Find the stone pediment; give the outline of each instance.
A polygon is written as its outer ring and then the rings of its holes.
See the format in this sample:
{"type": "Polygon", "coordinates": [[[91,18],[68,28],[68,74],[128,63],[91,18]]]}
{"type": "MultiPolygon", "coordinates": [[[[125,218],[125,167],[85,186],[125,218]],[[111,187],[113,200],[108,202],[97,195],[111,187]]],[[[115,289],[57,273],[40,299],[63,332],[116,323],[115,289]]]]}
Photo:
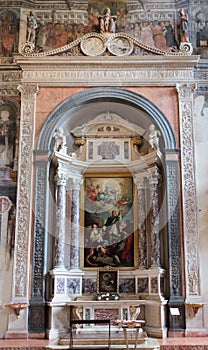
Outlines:
{"type": "Polygon", "coordinates": [[[121,57],[126,56],[141,56],[152,55],[175,56],[185,56],[193,54],[193,48],[191,42],[185,42],[181,43],[179,50],[176,48],[170,48],[167,52],[160,49],[151,47],[145,44],[125,33],[104,34],[93,32],[83,35],[82,37],[75,40],[73,42],[62,47],[47,51],[42,51],[35,48],[33,43],[28,42],[23,44],[21,48],[20,53],[25,56],[34,57],[59,56],[89,56],[93,57],[98,56],[117,56],[121,57]]]}
{"type": "Polygon", "coordinates": [[[144,134],[146,130],[139,126],[124,119],[117,114],[108,112],[102,113],[80,126],[73,129],[71,133],[75,138],[75,144],[81,148],[76,153],[76,157],[87,161],[91,161],[112,163],[116,162],[127,163],[131,161],[134,153],[133,141],[136,144],[142,144],[144,134]],[[83,157],[83,150],[85,155],[85,160],[83,157]]]}
{"type": "Polygon", "coordinates": [[[80,137],[89,138],[129,138],[143,136],[146,130],[135,124],[130,122],[127,120],[114,113],[107,112],[101,114],[90,120],[81,126],[75,128],[71,131],[72,135],[76,138],[82,138],[80,137]]]}

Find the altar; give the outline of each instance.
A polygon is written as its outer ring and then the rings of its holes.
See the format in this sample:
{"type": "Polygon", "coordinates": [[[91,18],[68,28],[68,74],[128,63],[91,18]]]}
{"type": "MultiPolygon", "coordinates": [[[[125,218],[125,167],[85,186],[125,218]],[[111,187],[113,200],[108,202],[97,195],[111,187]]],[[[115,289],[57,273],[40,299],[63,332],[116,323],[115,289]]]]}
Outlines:
{"type": "Polygon", "coordinates": [[[54,268],[49,271],[47,283],[49,319],[48,337],[52,338],[67,331],[71,320],[109,319],[113,322],[118,319],[125,320],[139,319],[144,321],[144,327],[149,336],[163,337],[167,335],[166,316],[167,301],[165,297],[166,287],[166,271],[161,265],[165,253],[162,248],[166,241],[161,238],[158,215],[161,207],[161,199],[163,184],[163,159],[160,147],[159,132],[152,123],[148,128],[128,121],[115,113],[106,112],[86,121],[83,125],[70,130],[71,138],[76,152],[68,152],[66,144],[66,137],[63,131],[69,128],[66,122],[65,128],[58,128],[52,140],[53,150],[50,168],[51,187],[54,192],[55,207],[54,214],[55,225],[50,228],[55,231],[50,243],[54,253],[54,268]],[[143,138],[146,131],[147,137],[143,138]]]}

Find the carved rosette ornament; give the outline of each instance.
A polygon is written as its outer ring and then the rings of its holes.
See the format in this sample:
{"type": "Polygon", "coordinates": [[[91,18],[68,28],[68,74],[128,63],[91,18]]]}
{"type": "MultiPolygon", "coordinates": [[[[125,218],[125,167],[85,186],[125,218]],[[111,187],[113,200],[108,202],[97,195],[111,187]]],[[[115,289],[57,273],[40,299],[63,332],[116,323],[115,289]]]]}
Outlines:
{"type": "Polygon", "coordinates": [[[183,210],[183,219],[185,247],[187,274],[186,276],[187,280],[186,287],[187,285],[187,297],[193,295],[200,295],[199,265],[198,228],[197,208],[196,191],[195,175],[194,166],[194,156],[193,133],[193,94],[196,88],[196,84],[177,84],[176,88],[177,88],[179,99],[181,141],[181,151],[182,173],[183,210]]]}
{"type": "Polygon", "coordinates": [[[19,151],[19,164],[18,175],[17,202],[16,225],[15,239],[14,275],[14,280],[13,284],[14,288],[12,298],[27,298],[29,285],[28,280],[29,248],[30,243],[29,239],[31,228],[32,193],[32,188],[31,174],[33,154],[33,145],[34,135],[33,124],[35,109],[36,96],[38,89],[36,85],[23,85],[18,87],[18,89],[21,93],[21,114],[20,129],[21,141],[19,151]]]}

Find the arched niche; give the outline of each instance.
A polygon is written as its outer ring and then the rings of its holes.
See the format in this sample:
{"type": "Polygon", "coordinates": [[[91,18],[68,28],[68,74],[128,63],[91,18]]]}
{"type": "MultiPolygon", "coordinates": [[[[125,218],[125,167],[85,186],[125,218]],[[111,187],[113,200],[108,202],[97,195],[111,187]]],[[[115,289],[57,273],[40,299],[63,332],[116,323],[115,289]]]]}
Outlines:
{"type": "MultiPolygon", "coordinates": [[[[67,140],[68,149],[73,152],[73,144],[70,131],[76,127],[80,126],[100,113],[112,112],[118,114],[130,123],[134,123],[140,126],[147,131],[149,125],[153,123],[160,132],[160,149],[164,160],[161,164],[161,168],[165,181],[162,189],[164,204],[163,212],[169,220],[165,225],[166,239],[164,239],[161,249],[169,252],[164,259],[168,271],[169,281],[166,287],[166,298],[170,298],[173,294],[176,303],[182,303],[181,263],[180,232],[179,226],[178,185],[177,179],[178,171],[178,163],[175,137],[170,124],[163,113],[153,104],[148,100],[142,96],[128,90],[119,88],[106,88],[89,89],[72,96],[60,104],[50,115],[44,125],[40,133],[37,144],[36,154],[41,155],[49,152],[49,158],[45,161],[41,160],[36,162],[36,186],[35,195],[36,201],[34,228],[33,276],[30,321],[30,332],[44,330],[45,314],[44,308],[45,302],[45,280],[43,277],[47,272],[53,268],[54,260],[53,251],[54,241],[54,237],[50,234],[51,228],[56,222],[51,220],[51,215],[54,219],[54,204],[52,204],[51,198],[55,198],[55,187],[50,188],[50,180],[52,184],[56,169],[50,166],[51,158],[53,151],[53,137],[55,132],[58,127],[63,127],[66,132],[68,129],[67,140]],[[177,254],[177,273],[168,257],[175,253],[177,254]],[[34,321],[37,314],[37,310],[42,311],[39,314],[40,321],[38,330],[34,321]],[[168,159],[167,154],[171,154],[171,160],[168,159]],[[173,244],[173,237],[178,242],[173,244]],[[177,282],[177,290],[173,285],[177,282]],[[171,219],[168,215],[174,213],[171,219]],[[41,262],[42,270],[38,268],[41,262]],[[173,208],[170,204],[174,202],[173,208]],[[52,215],[48,214],[52,211],[52,215]]],[[[51,288],[46,295],[46,299],[50,297],[56,287],[53,283],[57,281],[57,276],[52,273],[53,281],[51,288]]],[[[150,288],[154,289],[155,277],[149,278],[150,288]]],[[[167,324],[158,327],[163,328],[162,332],[166,332],[167,324]]],[[[158,284],[162,283],[159,274],[156,278],[158,284]]],[[[144,132],[144,138],[147,140],[149,134],[144,132]]],[[[136,282],[137,288],[136,295],[138,291],[139,276],[136,282]]],[[[176,327],[183,327],[183,317],[181,323],[176,327]]],[[[153,217],[157,217],[158,213],[156,210],[153,217]]],[[[154,257],[157,261],[158,255],[158,251],[154,257]]],[[[50,310],[51,316],[53,313],[53,306],[50,310]]],[[[160,265],[155,264],[156,268],[160,268],[160,265]]],[[[69,167],[74,166],[72,161],[69,167]]],[[[165,313],[164,308],[162,313],[165,313]]],[[[147,266],[150,268],[151,264],[147,266]]]]}

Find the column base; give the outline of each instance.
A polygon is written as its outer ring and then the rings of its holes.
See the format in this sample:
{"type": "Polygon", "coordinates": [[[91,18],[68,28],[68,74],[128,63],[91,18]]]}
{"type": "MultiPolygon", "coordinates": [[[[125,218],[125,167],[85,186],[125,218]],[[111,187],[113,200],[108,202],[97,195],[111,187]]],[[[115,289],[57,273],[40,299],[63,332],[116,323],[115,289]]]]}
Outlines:
{"type": "Polygon", "coordinates": [[[11,331],[7,331],[5,335],[5,339],[28,339],[29,333],[27,332],[16,329],[14,333],[14,330],[13,332],[11,331]]]}
{"type": "Polygon", "coordinates": [[[168,331],[168,337],[171,338],[185,337],[185,331],[177,331],[179,332],[175,331],[168,331]]]}
{"type": "Polygon", "coordinates": [[[185,337],[208,337],[208,331],[207,329],[203,329],[201,330],[186,330],[185,335],[185,337]]]}

